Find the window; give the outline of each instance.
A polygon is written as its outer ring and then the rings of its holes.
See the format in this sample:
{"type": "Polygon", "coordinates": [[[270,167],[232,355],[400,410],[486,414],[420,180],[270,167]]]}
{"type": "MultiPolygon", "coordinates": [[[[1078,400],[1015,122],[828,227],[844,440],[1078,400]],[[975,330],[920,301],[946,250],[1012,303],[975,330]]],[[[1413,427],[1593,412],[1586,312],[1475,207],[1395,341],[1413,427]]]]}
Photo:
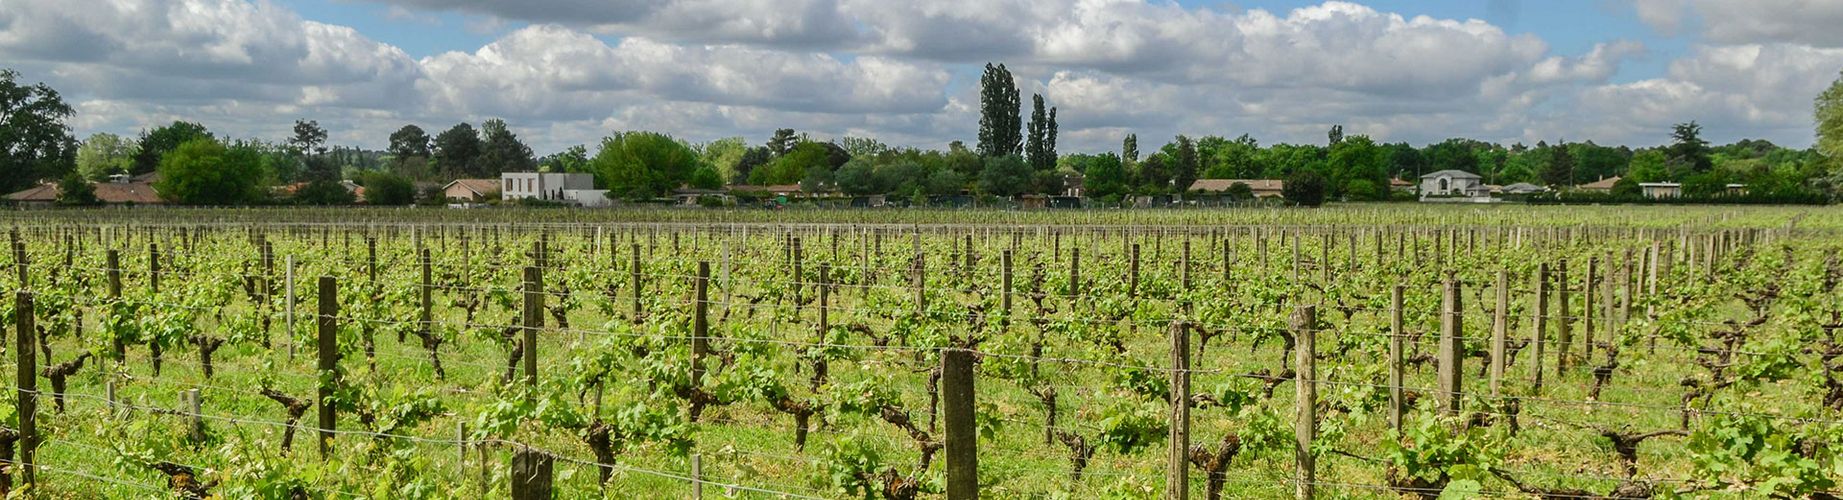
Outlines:
{"type": "Polygon", "coordinates": [[[504,179],[504,190],[509,191],[514,191],[514,181],[511,179],[504,179]]]}
{"type": "Polygon", "coordinates": [[[1448,178],[1443,177],[1439,179],[1439,186],[1438,191],[1444,193],[1450,190],[1448,178]]]}

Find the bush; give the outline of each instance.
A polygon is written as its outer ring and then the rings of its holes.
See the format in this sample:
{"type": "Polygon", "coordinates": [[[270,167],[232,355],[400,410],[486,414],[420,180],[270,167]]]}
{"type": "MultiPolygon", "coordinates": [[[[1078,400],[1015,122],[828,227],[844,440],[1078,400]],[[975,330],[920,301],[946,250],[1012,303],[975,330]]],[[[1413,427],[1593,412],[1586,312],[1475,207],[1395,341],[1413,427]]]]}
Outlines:
{"type": "Polygon", "coordinates": [[[1301,206],[1315,207],[1323,204],[1326,194],[1326,179],[1315,171],[1303,170],[1293,174],[1285,179],[1282,194],[1285,199],[1301,206]]]}
{"type": "Polygon", "coordinates": [[[354,195],[349,191],[340,182],[332,180],[317,180],[308,183],[296,191],[294,195],[294,201],[298,204],[323,206],[334,205],[349,205],[356,201],[354,195]]]}
{"type": "Polygon", "coordinates": [[[1248,184],[1240,182],[1234,182],[1224,191],[1224,195],[1231,201],[1244,201],[1253,199],[1255,195],[1248,184]]]}
{"type": "Polygon", "coordinates": [[[1631,177],[1625,177],[1614,183],[1610,192],[1613,197],[1618,198],[1639,198],[1643,197],[1642,188],[1637,180],[1631,177]]]}
{"type": "Polygon", "coordinates": [[[57,205],[70,206],[95,206],[103,204],[95,195],[95,186],[89,182],[80,174],[74,171],[62,177],[58,185],[58,195],[56,201],[57,205]]]}
{"type": "Polygon", "coordinates": [[[408,205],[414,202],[415,196],[413,183],[405,177],[385,172],[374,172],[368,174],[361,180],[365,190],[365,202],[372,205],[381,206],[397,206],[408,205]]]}

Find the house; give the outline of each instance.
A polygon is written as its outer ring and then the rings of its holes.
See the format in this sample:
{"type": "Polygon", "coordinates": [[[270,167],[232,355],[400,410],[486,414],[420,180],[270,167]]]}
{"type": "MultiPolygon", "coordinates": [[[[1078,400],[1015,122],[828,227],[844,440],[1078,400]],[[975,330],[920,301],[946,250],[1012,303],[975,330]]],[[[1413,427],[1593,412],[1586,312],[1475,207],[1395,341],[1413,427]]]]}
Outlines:
{"type": "Polygon", "coordinates": [[[1063,176],[1063,188],[1062,197],[1072,197],[1079,198],[1085,196],[1085,177],[1078,174],[1067,174],[1063,176]]]}
{"type": "Polygon", "coordinates": [[[1430,197],[1455,197],[1488,198],[1490,193],[1479,175],[1458,170],[1442,170],[1420,176],[1419,196],[1424,200],[1430,197]]]}
{"type": "Polygon", "coordinates": [[[493,179],[457,179],[442,187],[444,196],[448,201],[456,203],[483,203],[490,199],[497,198],[501,184],[493,179]]]}
{"type": "Polygon", "coordinates": [[[1526,195],[1547,192],[1548,188],[1528,183],[1515,183],[1510,185],[1504,186],[1498,191],[1502,194],[1509,195],[1526,195]]]}
{"type": "Polygon", "coordinates": [[[1575,186],[1574,190],[1606,193],[1610,193],[1615,185],[1623,178],[1619,176],[1607,178],[1602,178],[1594,182],[1575,186]]]}
{"type": "Polygon", "coordinates": [[[595,191],[593,175],[585,173],[506,172],[501,175],[500,186],[501,199],[506,201],[530,199],[564,202],[580,202],[586,198],[593,198],[593,194],[581,191],[595,191]],[[568,191],[579,191],[573,195],[568,191]]]}
{"type": "MultiPolygon", "coordinates": [[[[115,176],[108,182],[93,182],[97,199],[106,205],[158,205],[166,203],[158,195],[150,183],[141,182],[125,176],[115,176]]],[[[55,204],[60,193],[57,183],[44,183],[22,191],[6,195],[4,199],[22,206],[49,206],[55,204]]]]}
{"type": "Polygon", "coordinates": [[[1681,184],[1672,182],[1649,182],[1647,183],[1639,183],[1639,187],[1646,198],[1659,199],[1681,197],[1681,184]]]}
{"type": "Polygon", "coordinates": [[[1282,197],[1284,181],[1271,179],[1200,179],[1193,182],[1187,192],[1200,192],[1208,194],[1219,194],[1225,192],[1233,185],[1239,183],[1247,185],[1253,193],[1255,198],[1273,198],[1282,197]]]}

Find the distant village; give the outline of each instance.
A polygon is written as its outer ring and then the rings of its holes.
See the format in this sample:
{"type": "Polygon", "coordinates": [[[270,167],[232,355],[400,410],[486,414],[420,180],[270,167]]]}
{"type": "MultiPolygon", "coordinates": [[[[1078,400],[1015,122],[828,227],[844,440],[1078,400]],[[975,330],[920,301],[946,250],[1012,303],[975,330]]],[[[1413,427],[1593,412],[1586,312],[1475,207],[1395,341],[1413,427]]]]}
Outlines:
{"type": "MultiPolygon", "coordinates": [[[[733,184],[722,189],[698,189],[685,186],[673,191],[671,198],[627,202],[610,197],[606,189],[595,189],[592,173],[506,172],[498,179],[456,179],[444,185],[417,183],[417,192],[435,193],[438,187],[440,199],[421,200],[421,204],[461,208],[530,205],[600,208],[644,206],[713,207],[776,207],[796,204],[840,208],[873,208],[907,206],[959,207],[998,206],[1026,209],[1063,208],[1096,208],[1095,202],[1084,195],[1081,176],[1068,175],[1061,193],[1020,195],[1009,199],[980,201],[971,193],[929,197],[919,200],[882,195],[852,196],[833,190],[807,191],[799,184],[758,186],[733,184]]],[[[1527,183],[1487,184],[1480,175],[1457,170],[1444,170],[1421,175],[1417,183],[1397,178],[1389,182],[1396,199],[1432,203],[1497,203],[1525,201],[1530,196],[1552,193],[1550,188],[1527,183]]],[[[1191,206],[1286,205],[1284,179],[1198,179],[1181,195],[1134,196],[1120,204],[1124,208],[1158,208],[1191,206]]],[[[154,187],[158,172],[135,176],[119,175],[93,184],[97,199],[107,206],[157,206],[167,204],[154,187]]],[[[59,198],[58,183],[46,183],[5,195],[6,202],[26,208],[54,206],[59,198]]],[[[1682,184],[1671,182],[1635,183],[1644,199],[1663,200],[1682,196],[1682,184]]],[[[1622,178],[1612,177],[1568,187],[1564,191],[1591,194],[1611,194],[1622,178]]],[[[365,204],[365,187],[351,181],[341,181],[359,205],[365,204]]],[[[280,196],[302,187],[301,183],[276,187],[280,196]]],[[[1728,184],[1729,194],[1745,194],[1745,184],[1728,184]]]]}

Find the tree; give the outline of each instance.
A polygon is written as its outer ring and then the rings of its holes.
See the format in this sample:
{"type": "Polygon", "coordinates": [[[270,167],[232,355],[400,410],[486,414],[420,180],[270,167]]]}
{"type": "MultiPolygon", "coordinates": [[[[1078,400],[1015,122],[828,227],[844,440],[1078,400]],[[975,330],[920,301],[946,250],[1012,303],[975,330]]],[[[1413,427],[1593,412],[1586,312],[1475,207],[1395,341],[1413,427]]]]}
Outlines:
{"type": "Polygon", "coordinates": [[[959,194],[966,184],[965,177],[953,170],[941,169],[928,176],[925,188],[926,194],[937,195],[954,195],[959,194]]]}
{"type": "Polygon", "coordinates": [[[1136,166],[1139,160],[1139,152],[1137,142],[1136,134],[1128,133],[1123,140],[1121,156],[1123,167],[1130,171],[1136,166]]]}
{"type": "Polygon", "coordinates": [[[233,205],[254,203],[263,197],[261,182],[264,176],[260,154],[253,148],[243,145],[228,147],[214,139],[202,137],[184,143],[163,156],[158,171],[161,177],[154,187],[164,197],[177,203],[191,205],[233,205]]]}
{"type": "Polygon", "coordinates": [[[18,74],[11,70],[0,70],[0,192],[8,193],[29,187],[41,180],[59,178],[75,168],[76,142],[64,121],[73,115],[73,109],[63,101],[56,91],[43,83],[26,86],[17,82],[18,74]]]}
{"type": "Polygon", "coordinates": [[[1051,108],[1046,112],[1041,94],[1033,94],[1033,110],[1028,128],[1026,151],[1027,159],[1034,169],[1040,171],[1052,170],[1056,167],[1057,156],[1055,143],[1056,139],[1055,108],[1051,108]]]}
{"type": "Polygon", "coordinates": [[[773,156],[778,157],[789,153],[795,146],[804,141],[796,133],[794,129],[784,128],[782,129],[777,129],[766,145],[767,149],[773,156]]]}
{"type": "Polygon", "coordinates": [[[837,144],[852,157],[874,157],[892,151],[889,146],[873,138],[856,137],[846,136],[838,140],[837,144]]]}
{"type": "Polygon", "coordinates": [[[497,119],[490,119],[482,124],[481,131],[484,136],[480,158],[483,177],[498,177],[500,173],[511,171],[535,171],[536,163],[531,148],[520,141],[503,120],[497,119]]]}
{"type": "Polygon", "coordinates": [[[1287,200],[1299,205],[1313,207],[1322,205],[1325,199],[1327,190],[1326,179],[1316,172],[1309,170],[1301,170],[1286,178],[1282,190],[1282,196],[1287,200]]]}
{"type": "Polygon", "coordinates": [[[560,152],[539,160],[539,170],[546,172],[571,173],[591,173],[586,147],[582,145],[574,145],[560,152]]]}
{"type": "Polygon", "coordinates": [[[135,143],[115,134],[105,133],[97,133],[92,135],[81,144],[76,153],[76,170],[83,178],[94,181],[106,181],[110,175],[127,174],[132,167],[137,150],[135,143]]]}
{"type": "Polygon", "coordinates": [[[757,185],[777,185],[798,183],[807,177],[811,168],[815,166],[821,166],[829,171],[845,163],[849,158],[840,148],[829,143],[807,141],[794,146],[788,153],[777,158],[764,167],[755,169],[751,172],[749,183],[757,185]]]}
{"type": "Polygon", "coordinates": [[[833,170],[822,164],[808,166],[805,174],[800,181],[801,190],[808,193],[816,193],[827,192],[834,185],[833,170]]]}
{"type": "Polygon", "coordinates": [[[753,171],[757,168],[768,163],[774,159],[774,155],[770,147],[754,147],[746,150],[736,163],[730,181],[736,184],[743,184],[748,183],[753,171]]]}
{"type": "Polygon", "coordinates": [[[707,164],[703,164],[691,173],[690,177],[686,180],[686,184],[692,188],[710,190],[717,190],[723,188],[723,179],[714,166],[707,164]]]}
{"type": "Polygon", "coordinates": [[[1612,196],[1623,199],[1634,199],[1642,196],[1642,188],[1637,180],[1632,177],[1628,176],[1622,178],[1614,183],[1610,191],[1612,196]]]}
{"type": "Polygon", "coordinates": [[[643,199],[664,195],[687,181],[695,170],[702,166],[694,150],[669,136],[652,132],[635,131],[618,133],[603,140],[600,151],[590,163],[601,185],[609,190],[611,196],[627,199],[643,199]]]}
{"type": "Polygon", "coordinates": [[[295,203],[307,205],[325,206],[340,205],[350,205],[356,201],[355,195],[341,183],[335,180],[327,180],[321,179],[308,182],[294,193],[293,199],[295,203]]]}
{"type": "Polygon", "coordinates": [[[1243,179],[1259,177],[1262,169],[1255,161],[1260,151],[1258,143],[1249,135],[1244,134],[1231,141],[1208,137],[1198,142],[1200,160],[1206,165],[1202,178],[1219,179],[1243,179]],[[1204,144],[1213,144],[1212,148],[1205,152],[1204,144]]]}
{"type": "Polygon", "coordinates": [[[1167,160],[1167,155],[1161,152],[1152,155],[1139,165],[1139,169],[1135,176],[1138,186],[1143,190],[1156,193],[1168,192],[1171,187],[1172,175],[1167,160]]]}
{"type": "Polygon", "coordinates": [[[1684,179],[1691,175],[1709,172],[1714,167],[1708,143],[1700,137],[1701,127],[1696,121],[1674,125],[1672,133],[1673,143],[1666,148],[1666,165],[1671,174],[1671,179],[1684,179]]]}
{"type": "Polygon", "coordinates": [[[327,152],[324,146],[329,134],[314,120],[297,120],[293,127],[294,136],[288,141],[289,145],[304,154],[318,155],[327,152]]]}
{"type": "Polygon", "coordinates": [[[437,168],[451,177],[486,177],[485,169],[481,165],[480,158],[483,152],[484,145],[475,129],[469,123],[460,123],[441,133],[435,138],[432,156],[437,168]]]}
{"type": "Polygon", "coordinates": [[[1559,187],[1573,185],[1574,160],[1568,145],[1564,143],[1546,148],[1550,157],[1549,161],[1541,173],[1542,182],[1551,187],[1559,187]]]}
{"type": "Polygon", "coordinates": [[[1658,149],[1646,149],[1635,154],[1630,162],[1627,172],[1623,177],[1639,182],[1661,182],[1669,179],[1666,154],[1658,149]]]}
{"type": "Polygon", "coordinates": [[[883,193],[884,189],[878,181],[874,165],[868,160],[861,158],[856,158],[844,165],[836,172],[835,179],[838,189],[843,193],[854,196],[862,196],[883,193]]]}
{"type": "Polygon", "coordinates": [[[1341,125],[1333,125],[1328,132],[1328,147],[1334,147],[1344,140],[1344,133],[1341,125]]]}
{"type": "Polygon", "coordinates": [[[1119,157],[1109,151],[1096,156],[1086,168],[1084,180],[1084,188],[1088,194],[1096,198],[1107,199],[1117,198],[1129,191],[1128,175],[1119,157]]]}
{"type": "Polygon", "coordinates": [[[1008,197],[1022,194],[1034,180],[1033,171],[1020,155],[1012,155],[987,158],[979,179],[979,187],[982,192],[995,196],[1008,197]]]}
{"type": "Polygon", "coordinates": [[[1341,139],[1328,150],[1321,174],[1327,177],[1329,194],[1355,200],[1381,200],[1387,198],[1389,152],[1365,135],[1356,135],[1341,139]]]}
{"type": "Polygon", "coordinates": [[[988,62],[981,80],[981,111],[978,148],[978,153],[986,158],[1022,154],[1022,146],[1020,109],[1021,105],[1020,93],[1009,70],[1002,64],[995,66],[988,62]]]}
{"type": "Polygon", "coordinates": [[[1830,160],[1832,170],[1843,169],[1843,76],[1834,82],[1815,99],[1816,149],[1830,160]]]}
{"type": "Polygon", "coordinates": [[[1224,195],[1231,200],[1236,201],[1241,201],[1252,200],[1255,196],[1252,189],[1248,184],[1241,182],[1234,182],[1224,191],[1224,195]]]}
{"type": "Polygon", "coordinates": [[[364,176],[362,184],[365,190],[364,195],[364,201],[370,205],[381,206],[402,206],[414,203],[416,196],[413,183],[405,177],[385,172],[371,172],[364,176]]]}
{"type": "Polygon", "coordinates": [[[1176,149],[1172,159],[1172,177],[1174,189],[1181,192],[1188,190],[1198,177],[1199,165],[1199,156],[1194,142],[1185,135],[1178,135],[1176,139],[1176,149]]]}
{"type": "Polygon", "coordinates": [[[97,197],[94,185],[77,172],[73,171],[64,176],[58,184],[58,193],[55,203],[65,206],[94,206],[103,204],[97,197]]]}
{"type": "Polygon", "coordinates": [[[139,140],[138,148],[131,174],[138,175],[155,171],[165,154],[182,144],[198,138],[208,138],[213,137],[203,125],[190,122],[176,121],[171,124],[157,128],[150,132],[143,133],[139,140]]]}
{"type": "Polygon", "coordinates": [[[744,180],[747,176],[736,176],[736,168],[741,159],[749,149],[743,137],[730,137],[715,140],[705,144],[699,149],[701,160],[705,163],[712,166],[719,175],[720,180],[744,180]]]}
{"type": "Polygon", "coordinates": [[[408,158],[428,158],[431,154],[431,139],[423,129],[416,125],[410,124],[404,126],[389,136],[389,144],[387,152],[400,162],[408,158]]]}

